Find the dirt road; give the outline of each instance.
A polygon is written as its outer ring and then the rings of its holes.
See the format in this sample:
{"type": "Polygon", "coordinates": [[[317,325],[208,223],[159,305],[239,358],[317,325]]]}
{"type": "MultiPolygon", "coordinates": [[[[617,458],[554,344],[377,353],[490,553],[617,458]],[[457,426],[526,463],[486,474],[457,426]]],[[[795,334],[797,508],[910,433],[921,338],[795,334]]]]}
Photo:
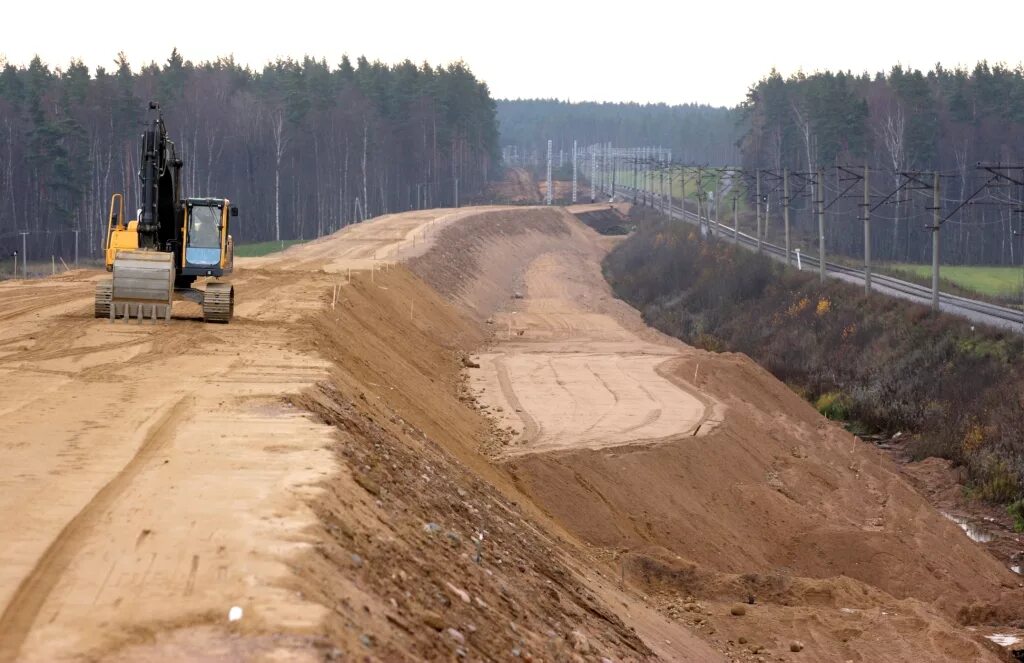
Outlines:
{"type": "Polygon", "coordinates": [[[316,484],[338,470],[327,448],[336,433],[282,400],[327,378],[327,364],[320,358],[294,350],[292,323],[319,307],[338,278],[325,273],[364,269],[428,248],[431,232],[458,217],[458,211],[435,210],[424,213],[389,217],[352,229],[341,242],[315,242],[305,251],[239,262],[237,320],[224,328],[182,318],[199,313],[178,302],[173,325],[117,324],[91,319],[93,274],[79,273],[54,280],[0,285],[0,396],[5,424],[0,447],[4,460],[0,483],[0,606],[0,660],[10,660],[19,649],[24,660],[53,660],[65,652],[80,652],[107,645],[111,634],[93,632],[96,622],[133,623],[139,613],[156,623],[172,624],[201,615],[226,616],[232,606],[264,605],[256,619],[311,628],[322,618],[322,609],[273,584],[288,573],[282,554],[313,544],[304,530],[317,521],[307,503],[323,489],[316,484]]]}

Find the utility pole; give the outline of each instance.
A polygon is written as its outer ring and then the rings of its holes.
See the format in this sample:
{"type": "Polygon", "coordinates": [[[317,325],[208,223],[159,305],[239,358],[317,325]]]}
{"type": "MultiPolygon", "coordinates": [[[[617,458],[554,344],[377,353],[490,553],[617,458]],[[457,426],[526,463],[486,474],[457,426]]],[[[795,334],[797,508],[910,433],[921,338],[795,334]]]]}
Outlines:
{"type": "Polygon", "coordinates": [[[635,148],[631,150],[633,166],[633,204],[636,205],[638,200],[639,183],[638,170],[639,163],[638,154],[635,148]]]}
{"type": "Polygon", "coordinates": [[[940,178],[939,174],[936,170],[933,174],[933,215],[932,238],[932,303],[931,305],[933,313],[939,313],[939,275],[940,253],[940,221],[941,217],[940,178]]]}
{"type": "Polygon", "coordinates": [[[652,148],[644,148],[643,163],[642,161],[643,175],[644,206],[653,206],[653,179],[651,169],[651,160],[653,153],[652,148]]]}
{"type": "Polygon", "coordinates": [[[604,192],[608,190],[609,180],[609,168],[614,166],[610,165],[609,154],[604,143],[598,146],[596,155],[598,160],[598,179],[599,185],[597,195],[595,195],[595,199],[601,196],[604,192]]]}
{"type": "Polygon", "coordinates": [[[573,176],[572,183],[572,202],[577,203],[577,142],[574,138],[573,144],[572,161],[573,176]]]}
{"type": "Polygon", "coordinates": [[[865,279],[865,296],[870,295],[871,289],[871,243],[870,220],[870,198],[869,175],[869,167],[866,163],[864,167],[863,183],[864,187],[863,196],[863,200],[864,214],[863,219],[864,241],[865,279]]]}
{"type": "Polygon", "coordinates": [[[685,222],[686,220],[686,211],[685,207],[686,195],[686,181],[685,166],[681,166],[681,220],[685,222]]]}
{"type": "Polygon", "coordinates": [[[667,196],[663,203],[663,207],[670,221],[674,219],[674,215],[672,207],[673,200],[672,195],[672,179],[673,175],[670,162],[668,162],[663,165],[666,172],[662,176],[667,178],[667,196]]]}
{"type": "Polygon", "coordinates": [[[665,160],[665,167],[669,169],[669,218],[672,219],[672,150],[669,150],[668,155],[665,160]]]}
{"type": "Polygon", "coordinates": [[[722,172],[719,170],[715,183],[714,201],[715,221],[716,229],[719,229],[720,215],[719,211],[720,203],[721,184],[722,172]]]}
{"type": "Polygon", "coordinates": [[[646,148],[640,147],[637,156],[638,187],[640,194],[642,206],[646,206],[647,202],[646,189],[646,179],[645,165],[644,161],[646,157],[646,148]]]}
{"type": "Polygon", "coordinates": [[[616,185],[618,162],[614,151],[609,142],[608,149],[611,173],[610,184],[610,198],[614,199],[616,189],[616,185]]]}
{"type": "Polygon", "coordinates": [[[663,161],[659,161],[659,191],[661,199],[661,207],[663,214],[665,211],[665,165],[663,161]]]}
{"type": "MultiPolygon", "coordinates": [[[[1014,239],[1024,236],[1024,216],[1022,216],[1021,229],[1020,231],[1013,231],[1014,239]]],[[[1022,307],[1021,326],[1022,324],[1021,331],[1024,335],[1024,307],[1022,307]]],[[[1022,277],[1024,277],[1024,246],[1022,246],[1022,277]]],[[[1024,278],[1022,278],[1022,304],[1024,304],[1024,278]]],[[[1024,214],[1024,210],[1017,210],[1018,215],[1024,214]]]]}
{"type": "Polygon", "coordinates": [[[595,147],[591,146],[591,203],[595,202],[597,198],[598,166],[597,152],[595,147]]]}
{"type": "Polygon", "coordinates": [[[599,197],[609,190],[609,179],[610,175],[609,170],[615,167],[609,151],[606,147],[606,145],[602,143],[599,148],[598,152],[599,164],[599,197]]]}
{"type": "Polygon", "coordinates": [[[698,226],[699,230],[703,230],[704,225],[704,214],[705,212],[703,202],[703,167],[697,167],[697,204],[698,226]]]}
{"type": "Polygon", "coordinates": [[[648,189],[648,148],[642,147],[640,155],[640,175],[642,199],[642,206],[649,206],[648,189]]]}
{"type": "Polygon", "coordinates": [[[816,190],[818,213],[819,251],[819,279],[821,283],[825,283],[826,267],[824,205],[824,176],[823,171],[819,168],[817,174],[817,185],[816,190]]]}
{"type": "Polygon", "coordinates": [[[757,252],[762,253],[762,230],[761,207],[762,203],[761,194],[761,169],[756,169],[756,198],[755,202],[756,212],[756,224],[757,246],[757,252]]]}
{"type": "Polygon", "coordinates": [[[601,175],[602,187],[601,191],[602,195],[606,192],[610,192],[610,197],[614,197],[614,178],[617,165],[611,149],[607,144],[602,143],[600,148],[602,153],[601,158],[602,173],[601,175]]]}
{"type": "Polygon", "coordinates": [[[79,234],[80,230],[77,228],[73,230],[75,237],[74,262],[76,268],[78,267],[79,257],[79,234]]]}
{"type": "Polygon", "coordinates": [[[549,139],[547,143],[547,168],[546,175],[547,187],[546,204],[550,206],[552,203],[553,198],[552,187],[552,140],[549,139]]]}
{"type": "Polygon", "coordinates": [[[738,243],[738,194],[734,193],[733,198],[733,221],[734,239],[734,243],[738,243]]]}
{"type": "Polygon", "coordinates": [[[20,233],[22,237],[22,255],[23,279],[27,280],[27,259],[26,238],[30,231],[21,231],[20,233]]]}
{"type": "Polygon", "coordinates": [[[789,175],[788,167],[783,170],[783,207],[784,227],[786,262],[787,266],[791,265],[791,247],[790,224],[790,202],[789,175]]]}

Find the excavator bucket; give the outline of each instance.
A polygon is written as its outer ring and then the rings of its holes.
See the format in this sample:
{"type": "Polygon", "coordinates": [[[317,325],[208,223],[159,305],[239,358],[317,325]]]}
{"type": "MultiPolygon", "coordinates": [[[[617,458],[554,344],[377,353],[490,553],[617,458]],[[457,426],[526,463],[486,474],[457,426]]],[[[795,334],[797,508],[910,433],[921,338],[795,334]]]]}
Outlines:
{"type": "Polygon", "coordinates": [[[96,317],[151,319],[170,320],[174,287],[175,270],[172,253],[153,251],[119,251],[114,261],[112,281],[101,282],[97,285],[95,313],[96,317]]]}

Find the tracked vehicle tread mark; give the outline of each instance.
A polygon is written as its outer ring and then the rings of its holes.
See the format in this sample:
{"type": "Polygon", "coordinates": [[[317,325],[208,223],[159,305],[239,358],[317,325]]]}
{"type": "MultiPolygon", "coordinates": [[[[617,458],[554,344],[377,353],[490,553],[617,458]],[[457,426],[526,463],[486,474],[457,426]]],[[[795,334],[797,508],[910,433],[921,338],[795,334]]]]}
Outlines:
{"type": "Polygon", "coordinates": [[[203,300],[203,317],[206,322],[228,323],[233,315],[234,294],[232,285],[225,283],[208,283],[205,290],[203,300]]]}

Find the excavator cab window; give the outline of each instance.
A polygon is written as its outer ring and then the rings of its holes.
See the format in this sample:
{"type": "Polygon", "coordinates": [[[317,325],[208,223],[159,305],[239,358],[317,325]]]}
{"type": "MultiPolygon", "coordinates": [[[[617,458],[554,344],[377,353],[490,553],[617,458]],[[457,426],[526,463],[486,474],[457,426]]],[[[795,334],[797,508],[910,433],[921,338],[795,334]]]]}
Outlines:
{"type": "Polygon", "coordinates": [[[193,206],[190,212],[190,222],[188,242],[188,246],[204,248],[219,248],[221,232],[221,208],[212,206],[193,206]]]}
{"type": "Polygon", "coordinates": [[[204,266],[215,265],[219,263],[221,258],[221,229],[222,207],[213,205],[190,205],[188,211],[188,235],[185,250],[185,259],[188,264],[204,266]]]}

